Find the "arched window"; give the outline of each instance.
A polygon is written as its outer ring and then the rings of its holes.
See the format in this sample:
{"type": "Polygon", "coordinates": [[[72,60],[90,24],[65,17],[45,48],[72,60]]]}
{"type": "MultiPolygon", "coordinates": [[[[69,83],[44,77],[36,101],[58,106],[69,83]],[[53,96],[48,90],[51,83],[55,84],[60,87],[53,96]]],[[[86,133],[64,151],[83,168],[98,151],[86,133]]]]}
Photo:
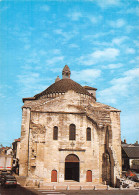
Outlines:
{"type": "Polygon", "coordinates": [[[72,123],[69,127],[69,140],[76,140],[76,126],[73,124],[72,123]]]}
{"type": "Polygon", "coordinates": [[[91,128],[88,127],[86,131],[86,139],[87,141],[91,141],[91,128]]]}
{"type": "Polygon", "coordinates": [[[58,140],[58,127],[56,126],[54,126],[53,131],[53,140],[58,140]]]}

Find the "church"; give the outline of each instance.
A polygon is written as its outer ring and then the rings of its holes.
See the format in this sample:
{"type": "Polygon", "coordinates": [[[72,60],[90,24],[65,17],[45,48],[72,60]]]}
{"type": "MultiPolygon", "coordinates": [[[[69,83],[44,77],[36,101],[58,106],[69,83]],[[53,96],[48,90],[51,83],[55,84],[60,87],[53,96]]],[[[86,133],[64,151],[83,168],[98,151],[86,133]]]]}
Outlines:
{"type": "Polygon", "coordinates": [[[72,181],[81,182],[104,183],[110,185],[115,186],[116,182],[116,177],[120,178],[121,172],[121,141],[120,118],[120,110],[96,101],[96,88],[88,86],[82,86],[70,78],[71,74],[69,67],[66,64],[62,72],[62,80],[58,76],[55,81],[55,82],[46,89],[33,97],[23,98],[22,117],[20,155],[19,162],[20,166],[19,171],[19,176],[26,176],[31,179],[35,178],[38,180],[43,180],[44,183],[72,181]]]}

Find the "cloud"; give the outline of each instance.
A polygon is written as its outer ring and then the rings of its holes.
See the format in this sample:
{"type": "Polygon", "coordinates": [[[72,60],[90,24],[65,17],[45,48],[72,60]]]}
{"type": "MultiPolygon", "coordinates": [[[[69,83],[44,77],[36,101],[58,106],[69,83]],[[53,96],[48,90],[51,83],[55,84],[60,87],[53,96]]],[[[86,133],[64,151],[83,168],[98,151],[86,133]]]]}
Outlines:
{"type": "Polygon", "coordinates": [[[63,35],[64,37],[63,33],[65,33],[61,30],[63,29],[56,29],[53,31],[57,34],[63,35]]]}
{"type": "Polygon", "coordinates": [[[119,50],[114,48],[107,48],[103,50],[98,50],[92,53],[85,56],[82,56],[78,59],[81,64],[88,65],[92,65],[99,62],[110,61],[114,61],[119,54],[119,50]]]}
{"type": "Polygon", "coordinates": [[[119,19],[115,21],[109,21],[109,25],[114,28],[119,28],[123,27],[126,23],[125,20],[121,19],[119,19]]]}
{"type": "Polygon", "coordinates": [[[102,8],[106,8],[114,6],[115,8],[115,6],[119,6],[120,4],[120,0],[96,0],[97,4],[102,8]]]}
{"type": "Polygon", "coordinates": [[[139,66],[139,56],[136,57],[131,60],[130,59],[130,63],[138,64],[136,65],[139,66]]]}
{"type": "Polygon", "coordinates": [[[82,13],[81,12],[73,11],[75,12],[71,12],[67,15],[71,20],[75,21],[77,21],[82,17],[82,13]]]}
{"type": "Polygon", "coordinates": [[[39,64],[40,60],[40,56],[39,56],[37,51],[33,50],[33,52],[32,50],[28,58],[27,56],[25,60],[27,64],[39,64]]]}
{"type": "Polygon", "coordinates": [[[135,14],[139,16],[139,7],[134,7],[136,8],[130,8],[126,10],[126,13],[129,14],[135,14]]]}
{"type": "Polygon", "coordinates": [[[110,31],[103,32],[99,32],[95,34],[93,34],[94,32],[90,35],[86,35],[85,34],[84,39],[90,39],[88,40],[93,39],[95,38],[96,39],[100,38],[104,36],[108,36],[116,33],[115,32],[114,30],[110,30],[110,31]]]}
{"type": "Polygon", "coordinates": [[[131,81],[136,80],[134,81],[139,81],[139,68],[136,68],[129,70],[125,72],[124,71],[123,77],[117,79],[113,79],[111,82],[111,84],[117,85],[121,86],[119,85],[130,85],[131,81]]]}
{"type": "MultiPolygon", "coordinates": [[[[111,42],[106,41],[102,41],[98,40],[99,36],[100,35],[89,35],[84,38],[88,38],[90,42],[94,45],[103,46],[107,47],[105,46],[110,47],[114,47],[116,44],[116,46],[120,46],[122,44],[127,40],[130,38],[127,36],[125,36],[113,38],[111,42]]],[[[103,34],[102,32],[102,35],[103,36],[106,36],[104,35],[103,34]]]]}
{"type": "Polygon", "coordinates": [[[74,31],[69,32],[65,32],[61,29],[56,29],[55,28],[54,33],[62,36],[63,38],[64,36],[64,40],[62,42],[64,43],[68,41],[72,38],[76,36],[78,33],[78,32],[74,30],[74,31]]]}
{"type": "Polygon", "coordinates": [[[89,15],[87,16],[90,21],[95,24],[96,23],[97,23],[102,20],[102,16],[96,15],[98,16],[89,15]]]}
{"type": "Polygon", "coordinates": [[[114,79],[110,81],[110,83],[112,86],[103,90],[99,92],[98,93],[99,98],[101,102],[108,103],[116,104],[119,99],[120,101],[122,97],[131,98],[132,94],[132,91],[138,89],[139,79],[139,68],[136,68],[129,70],[125,72],[121,78],[114,79]]]}
{"type": "Polygon", "coordinates": [[[105,57],[103,58],[108,58],[108,57],[112,59],[116,59],[115,58],[119,53],[119,51],[117,49],[113,48],[108,48],[102,51],[100,50],[95,51],[92,55],[94,58],[99,59],[105,57]]]}
{"type": "MultiPolygon", "coordinates": [[[[13,91],[12,87],[10,86],[12,85],[4,84],[0,84],[0,98],[6,98],[7,94],[7,92],[13,91]]],[[[8,96],[8,98],[9,98],[9,97],[8,96]]]]}
{"type": "Polygon", "coordinates": [[[58,74],[62,72],[62,68],[53,68],[49,70],[52,71],[54,73],[58,73],[58,74]]]}
{"type": "Polygon", "coordinates": [[[123,37],[118,37],[113,39],[112,42],[112,44],[119,45],[121,45],[124,41],[128,39],[128,37],[126,36],[121,36],[123,37]]]}
{"type": "Polygon", "coordinates": [[[6,96],[0,92],[0,98],[6,98],[6,96]]]}
{"type": "Polygon", "coordinates": [[[73,79],[74,80],[78,82],[88,82],[90,83],[95,82],[96,79],[100,77],[101,74],[101,70],[95,69],[83,69],[85,70],[76,71],[72,71],[72,75],[71,76],[73,79]]]}
{"type": "Polygon", "coordinates": [[[47,55],[47,54],[46,50],[41,49],[40,51],[39,49],[39,55],[43,56],[47,55]]]}
{"type": "MultiPolygon", "coordinates": [[[[130,70],[129,70],[124,73],[125,77],[132,79],[131,80],[135,79],[139,79],[139,68],[135,68],[130,70]]],[[[129,80],[128,82],[130,82],[129,80]]],[[[117,80],[118,80],[118,79],[117,78],[117,80]]],[[[113,79],[113,81],[114,81],[114,80],[113,79]]]]}
{"type": "Polygon", "coordinates": [[[102,17],[102,16],[97,15],[97,16],[86,14],[84,14],[78,11],[71,11],[67,16],[73,21],[77,21],[81,19],[81,18],[85,19],[84,18],[88,19],[93,23],[95,24],[96,23],[99,21],[101,21],[102,17]]]}
{"type": "Polygon", "coordinates": [[[114,45],[121,46],[122,44],[123,50],[126,54],[134,54],[135,53],[135,49],[132,48],[127,46],[124,42],[128,40],[130,38],[126,36],[121,36],[123,37],[118,37],[113,39],[112,41],[112,45],[114,45]]]}
{"type": "Polygon", "coordinates": [[[104,66],[101,67],[104,69],[117,69],[123,67],[123,64],[119,63],[117,64],[111,64],[104,66]]]}
{"type": "Polygon", "coordinates": [[[64,56],[56,56],[58,57],[54,57],[50,59],[46,60],[47,65],[56,65],[54,64],[59,63],[59,61],[63,61],[64,60],[64,56]]]}
{"type": "Polygon", "coordinates": [[[73,43],[68,45],[70,46],[68,47],[73,48],[78,48],[80,47],[76,44],[73,43]]]}
{"type": "MultiPolygon", "coordinates": [[[[109,42],[104,41],[106,42],[103,41],[92,41],[91,43],[96,46],[98,46],[103,47],[101,46],[107,47],[105,46],[110,47],[113,45],[109,42]]],[[[90,41],[91,41],[91,40],[90,39],[90,41]]]]}
{"type": "Polygon", "coordinates": [[[26,50],[30,49],[31,45],[30,44],[26,44],[24,47],[25,51],[26,50]]]}
{"type": "Polygon", "coordinates": [[[139,40],[134,40],[134,45],[135,43],[136,47],[139,47],[139,40]]]}
{"type": "Polygon", "coordinates": [[[129,33],[134,29],[137,28],[135,26],[127,25],[126,26],[126,32],[129,33]]]}
{"type": "Polygon", "coordinates": [[[131,48],[126,47],[128,48],[125,49],[125,53],[128,54],[134,54],[135,53],[135,49],[131,48]]]}
{"type": "Polygon", "coordinates": [[[33,96],[38,93],[42,91],[48,87],[47,84],[41,84],[43,83],[47,83],[49,79],[50,81],[51,79],[50,78],[44,79],[41,77],[39,73],[33,73],[28,71],[28,73],[26,70],[26,73],[22,73],[22,74],[17,76],[18,81],[17,79],[17,81],[19,86],[20,86],[20,90],[18,91],[18,95],[22,97],[26,97],[33,96]]]}
{"type": "Polygon", "coordinates": [[[53,55],[54,54],[58,54],[57,55],[61,53],[62,52],[58,49],[56,49],[52,50],[53,55]]]}

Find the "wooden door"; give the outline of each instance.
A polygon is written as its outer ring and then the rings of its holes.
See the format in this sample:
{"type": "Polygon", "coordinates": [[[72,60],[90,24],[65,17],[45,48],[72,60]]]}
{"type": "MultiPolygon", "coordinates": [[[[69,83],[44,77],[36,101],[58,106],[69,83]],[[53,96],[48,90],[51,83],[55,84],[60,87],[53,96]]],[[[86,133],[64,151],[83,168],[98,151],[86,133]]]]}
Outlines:
{"type": "Polygon", "coordinates": [[[86,174],[86,181],[88,182],[92,182],[92,171],[90,170],[88,170],[86,174]]]}
{"type": "Polygon", "coordinates": [[[51,182],[57,182],[57,171],[56,170],[52,170],[51,175],[51,182]]]}

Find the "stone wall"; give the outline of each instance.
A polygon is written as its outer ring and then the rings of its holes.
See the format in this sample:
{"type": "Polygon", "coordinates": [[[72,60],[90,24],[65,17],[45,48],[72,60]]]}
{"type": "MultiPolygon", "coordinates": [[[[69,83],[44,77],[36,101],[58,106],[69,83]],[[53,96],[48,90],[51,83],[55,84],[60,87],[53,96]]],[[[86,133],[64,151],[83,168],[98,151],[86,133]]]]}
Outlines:
{"type": "Polygon", "coordinates": [[[22,113],[22,117],[21,134],[21,143],[20,147],[21,147],[19,159],[19,172],[20,176],[27,176],[28,174],[28,158],[29,152],[28,154],[29,150],[28,152],[29,147],[28,149],[29,143],[29,134],[30,118],[30,108],[23,108],[22,113]]]}
{"type": "MultiPolygon", "coordinates": [[[[64,181],[64,175],[65,159],[67,155],[71,154],[75,154],[79,157],[80,161],[80,181],[86,181],[86,170],[92,170],[93,174],[93,180],[99,180],[99,159],[98,161],[99,152],[98,135],[94,126],[93,126],[91,121],[87,120],[86,116],[82,114],[73,114],[45,113],[31,112],[31,120],[34,124],[36,122],[45,127],[46,131],[45,135],[41,134],[33,135],[33,129],[31,129],[30,138],[30,147],[35,151],[36,149],[36,157],[33,157],[33,154],[30,155],[30,176],[34,175],[45,178],[47,182],[51,182],[51,171],[55,169],[58,173],[59,176],[58,181],[64,181]],[[69,124],[76,124],[76,140],[69,140],[69,124]],[[87,127],[90,127],[92,131],[91,136],[91,141],[86,141],[86,131],[87,127]],[[54,125],[58,127],[58,140],[53,140],[53,129],[54,125]],[[32,170],[31,163],[34,159],[35,164],[32,170]],[[36,146],[33,145],[36,143],[36,146]]],[[[30,154],[32,152],[30,148],[30,154]]]]}
{"type": "Polygon", "coordinates": [[[120,177],[121,175],[122,160],[121,157],[121,138],[120,121],[120,112],[111,112],[110,115],[111,119],[112,123],[111,121],[112,138],[112,143],[110,147],[112,151],[115,165],[114,168],[114,183],[116,183],[116,177],[120,177]]]}
{"type": "Polygon", "coordinates": [[[112,179],[112,183],[115,184],[115,179],[121,172],[121,152],[120,117],[119,111],[113,108],[103,104],[95,102],[95,101],[86,95],[78,94],[73,91],[69,91],[55,98],[47,99],[42,99],[30,101],[25,101],[23,108],[22,120],[21,135],[20,170],[20,176],[28,176],[31,178],[43,178],[46,182],[51,182],[51,170],[57,170],[58,178],[57,182],[64,182],[65,161],[66,155],[73,154],[77,155],[80,161],[80,182],[86,182],[86,170],[92,170],[92,182],[102,182],[103,153],[108,152],[110,156],[111,164],[113,170],[112,179]],[[76,140],[69,140],[69,128],[70,124],[76,124],[76,140]],[[106,131],[108,125],[110,127],[109,134],[111,131],[111,139],[106,151],[106,131]],[[53,130],[54,126],[58,126],[58,140],[53,140],[53,130]],[[86,141],[86,131],[87,127],[91,127],[91,141],[86,141]]]}

